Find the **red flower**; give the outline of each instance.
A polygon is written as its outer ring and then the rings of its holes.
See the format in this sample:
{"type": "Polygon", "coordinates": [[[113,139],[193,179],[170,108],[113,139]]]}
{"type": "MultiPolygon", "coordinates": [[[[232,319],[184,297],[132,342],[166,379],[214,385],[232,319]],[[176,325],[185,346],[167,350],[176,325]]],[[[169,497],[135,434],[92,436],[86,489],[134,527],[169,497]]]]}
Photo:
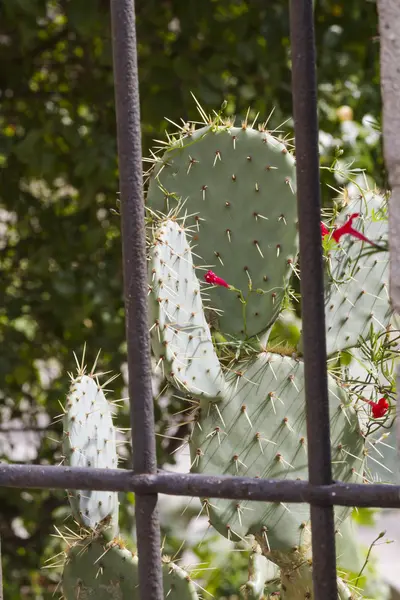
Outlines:
{"type": "Polygon", "coordinates": [[[216,275],[213,271],[209,270],[204,276],[205,281],[210,284],[215,285],[217,285],[228,288],[230,287],[226,281],[216,275]]]}
{"type": "Polygon", "coordinates": [[[376,402],[370,400],[368,403],[371,407],[373,416],[376,420],[378,418],[382,418],[387,412],[389,408],[389,404],[387,400],[383,397],[376,402]]]}
{"type": "Polygon", "coordinates": [[[335,241],[339,242],[341,237],[346,234],[352,235],[354,237],[375,246],[375,243],[370,240],[360,232],[353,228],[352,223],[354,219],[360,216],[359,213],[352,213],[348,218],[345,224],[340,227],[333,232],[332,236],[335,241]]]}
{"type": "Polygon", "coordinates": [[[322,238],[329,234],[329,230],[323,222],[320,223],[321,228],[321,232],[322,238]]]}

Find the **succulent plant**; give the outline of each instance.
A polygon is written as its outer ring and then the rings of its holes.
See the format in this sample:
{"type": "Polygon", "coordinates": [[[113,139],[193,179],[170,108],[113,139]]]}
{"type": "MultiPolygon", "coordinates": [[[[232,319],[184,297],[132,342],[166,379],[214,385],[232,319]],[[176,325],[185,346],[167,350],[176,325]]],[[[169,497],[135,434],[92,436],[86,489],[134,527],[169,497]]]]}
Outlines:
{"type": "MultiPolygon", "coordinates": [[[[216,113],[198,130],[188,123],[176,137],[170,137],[162,158],[155,155],[147,196],[150,333],[155,362],[179,397],[189,394],[196,410],[194,427],[189,440],[193,473],[299,480],[308,480],[308,451],[301,337],[298,350],[279,341],[289,329],[278,322],[283,309],[292,310],[291,274],[297,275],[297,220],[295,162],[285,143],[266,130],[266,123],[255,129],[245,121],[240,128],[216,113]]],[[[345,203],[339,216],[340,227],[321,226],[326,263],[325,298],[329,365],[328,381],[333,479],[341,481],[363,483],[382,477],[387,451],[382,425],[391,428],[393,412],[391,396],[395,381],[385,366],[393,354],[390,333],[391,308],[387,292],[387,220],[385,198],[369,192],[345,203]],[[352,373],[349,361],[362,357],[367,374],[362,381],[352,373]],[[382,454],[383,464],[374,454],[382,454]]],[[[257,549],[250,557],[249,581],[240,589],[245,598],[262,598],[278,589],[281,600],[312,598],[312,561],[309,505],[202,498],[202,507],[214,529],[230,540],[242,543],[252,537],[257,549]]],[[[134,598],[138,584],[137,559],[115,535],[118,519],[117,494],[83,491],[68,493],[75,518],[86,530],[80,540],[69,548],[63,578],[65,600],[79,597],[134,598]]],[[[117,460],[111,410],[95,375],[85,375],[82,366],[70,389],[64,417],[64,454],[69,465],[115,467],[117,460]]],[[[197,598],[195,586],[188,574],[165,557],[163,564],[165,597],[197,598]]],[[[351,511],[346,507],[335,507],[335,518],[338,531],[351,511]]],[[[345,600],[352,596],[346,584],[338,577],[338,598],[345,600]]]]}
{"type": "Polygon", "coordinates": [[[278,569],[275,564],[271,562],[259,551],[254,551],[249,558],[249,567],[248,580],[241,590],[243,595],[246,600],[264,600],[271,586],[273,592],[277,590],[277,584],[280,578],[278,569]]]}
{"type": "MultiPolygon", "coordinates": [[[[209,119],[200,108],[206,124],[198,130],[186,123],[178,135],[170,137],[162,157],[155,156],[147,196],[150,249],[149,263],[152,346],[158,363],[164,362],[164,373],[174,387],[183,388],[198,399],[199,406],[190,440],[191,470],[198,473],[240,475],[277,479],[308,479],[307,440],[301,338],[297,355],[292,348],[268,346],[268,337],[283,308],[290,307],[290,278],[297,270],[297,215],[294,158],[285,145],[268,132],[264,123],[257,131],[244,122],[240,128],[218,115],[209,119]],[[191,324],[195,333],[187,344],[191,324]]],[[[330,371],[328,375],[333,479],[365,483],[375,459],[370,451],[380,451],[372,435],[381,435],[380,427],[393,409],[387,399],[363,398],[367,383],[360,390],[343,370],[342,357],[387,328],[392,314],[387,291],[387,220],[385,198],[369,191],[343,205],[338,221],[344,224],[332,230],[322,223],[326,263],[326,285],[325,290],[327,337],[330,371]],[[372,410],[361,415],[360,406],[372,410]]],[[[312,564],[308,505],[205,499],[201,501],[212,525],[223,535],[234,542],[254,535],[264,556],[280,567],[280,597],[294,600],[312,597],[312,564]]],[[[262,598],[263,563],[257,556],[246,592],[262,598]]],[[[338,529],[349,512],[347,507],[336,507],[335,516],[338,529]]],[[[339,579],[339,597],[349,597],[346,585],[339,579]]]]}
{"type": "MultiPolygon", "coordinates": [[[[57,530],[59,537],[68,542],[62,578],[63,593],[66,600],[72,600],[96,597],[100,600],[111,598],[122,600],[139,599],[138,584],[138,559],[136,554],[129,551],[121,537],[116,537],[118,530],[118,494],[114,492],[69,490],[68,495],[73,515],[80,528],[78,533],[69,531],[65,536],[57,530]]],[[[113,423],[112,405],[105,397],[103,389],[114,377],[101,386],[94,372],[95,364],[87,376],[83,357],[76,376],[71,375],[71,385],[64,409],[63,424],[63,449],[66,463],[71,467],[116,468],[118,460],[116,448],[116,430],[113,423]]],[[[167,556],[160,557],[163,573],[164,595],[172,600],[198,600],[195,585],[186,571],[177,565],[167,556]]]]}

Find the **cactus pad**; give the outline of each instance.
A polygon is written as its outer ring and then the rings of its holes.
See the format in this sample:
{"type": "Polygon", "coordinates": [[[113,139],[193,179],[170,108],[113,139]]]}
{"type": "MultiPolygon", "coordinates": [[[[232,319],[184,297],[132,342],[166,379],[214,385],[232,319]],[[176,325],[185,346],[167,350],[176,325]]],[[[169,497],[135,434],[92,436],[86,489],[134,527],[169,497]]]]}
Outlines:
{"type": "MultiPolygon", "coordinates": [[[[306,425],[303,364],[298,360],[264,352],[255,359],[237,365],[228,379],[228,389],[223,400],[216,406],[202,401],[199,422],[200,426],[194,429],[191,444],[192,470],[199,473],[217,475],[235,475],[276,479],[308,479],[306,425]]],[[[267,548],[274,552],[285,553],[296,547],[309,547],[309,507],[305,504],[291,504],[205,499],[202,504],[209,515],[211,524],[226,537],[236,540],[253,533],[265,553],[267,548]]],[[[363,442],[356,413],[351,407],[345,391],[329,376],[329,393],[333,478],[337,480],[361,482],[363,442]]],[[[340,507],[335,511],[340,522],[347,514],[349,509],[340,507]]]]}
{"type": "MultiPolygon", "coordinates": [[[[63,574],[63,592],[66,600],[86,599],[94,597],[98,600],[108,600],[112,598],[116,600],[139,600],[138,575],[138,560],[136,555],[132,553],[126,548],[121,540],[116,539],[107,543],[100,537],[95,538],[87,538],[72,546],[68,552],[63,574]]],[[[168,559],[163,558],[163,569],[164,597],[173,600],[198,600],[195,586],[186,572],[168,559]]]]}
{"type": "MultiPolygon", "coordinates": [[[[63,450],[67,466],[76,467],[116,468],[118,460],[116,448],[116,436],[112,418],[111,405],[106,399],[101,388],[94,378],[86,375],[81,375],[72,381],[65,408],[65,413],[63,423],[63,450]]],[[[108,524],[115,532],[118,521],[118,494],[114,492],[83,490],[69,490],[68,495],[73,515],[79,524],[86,528],[95,529],[104,524],[108,524]]]]}
{"type": "Polygon", "coordinates": [[[249,579],[243,587],[242,593],[246,600],[263,600],[267,597],[265,593],[269,591],[269,587],[276,592],[278,587],[277,583],[279,580],[279,571],[277,566],[260,553],[254,551],[249,558],[249,579]],[[268,582],[273,582],[271,586],[269,586],[265,590],[268,582]]]}
{"type": "MultiPolygon", "coordinates": [[[[372,325],[375,331],[384,331],[389,322],[391,314],[388,290],[389,271],[388,273],[389,255],[388,251],[377,250],[367,243],[346,235],[341,239],[338,247],[329,253],[330,275],[325,295],[327,339],[328,355],[357,345],[361,336],[367,338],[372,325]]],[[[365,197],[353,200],[340,215],[340,220],[344,222],[351,213],[360,213],[356,228],[371,240],[380,245],[387,243],[387,230],[386,201],[378,194],[367,193],[365,197]]]]}
{"type": "Polygon", "coordinates": [[[150,252],[150,310],[152,347],[158,362],[167,378],[177,387],[185,390],[199,397],[218,398],[224,387],[224,381],[219,362],[212,343],[209,327],[205,319],[199,283],[193,266],[191,250],[183,227],[173,220],[166,220],[155,233],[154,244],[150,252]]]}
{"type": "Polygon", "coordinates": [[[209,291],[212,305],[221,311],[217,326],[223,333],[241,338],[252,337],[266,330],[273,322],[279,313],[297,251],[297,218],[295,170],[295,161],[284,144],[265,131],[256,130],[246,126],[239,128],[216,121],[216,123],[182,135],[178,141],[174,142],[154,168],[150,182],[146,203],[152,210],[161,213],[187,215],[186,224],[191,227],[198,257],[197,266],[213,270],[229,284],[240,290],[246,302],[245,317],[240,296],[220,287],[211,287],[209,291]]]}

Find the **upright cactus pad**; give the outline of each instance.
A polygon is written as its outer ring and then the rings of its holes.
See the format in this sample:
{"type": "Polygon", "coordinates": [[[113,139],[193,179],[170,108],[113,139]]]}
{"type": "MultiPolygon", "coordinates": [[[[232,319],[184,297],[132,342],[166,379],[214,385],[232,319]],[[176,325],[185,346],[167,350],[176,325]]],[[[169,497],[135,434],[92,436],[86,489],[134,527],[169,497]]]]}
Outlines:
{"type": "MultiPolygon", "coordinates": [[[[325,296],[327,337],[327,349],[329,354],[356,346],[359,342],[360,336],[367,337],[371,326],[377,331],[383,331],[388,326],[391,314],[388,287],[388,251],[382,251],[361,240],[345,235],[340,241],[338,247],[330,252],[328,261],[330,270],[325,296]]],[[[339,217],[344,223],[350,214],[359,213],[360,217],[357,221],[357,229],[378,245],[387,244],[388,227],[386,213],[386,200],[379,195],[369,192],[365,196],[351,201],[339,217]]]]}
{"type": "MultiPolygon", "coordinates": [[[[73,600],[91,598],[98,600],[139,600],[138,563],[137,556],[129,551],[121,540],[115,539],[107,543],[100,537],[83,539],[71,547],[68,552],[63,574],[63,592],[66,600],[73,600]]],[[[198,600],[195,586],[186,572],[168,559],[163,558],[163,569],[164,597],[173,600],[198,600]]]]}
{"type": "Polygon", "coordinates": [[[152,347],[159,365],[168,379],[177,387],[200,397],[219,398],[224,388],[224,380],[211,338],[209,327],[205,319],[199,283],[193,266],[190,246],[183,227],[173,220],[167,220],[156,230],[150,254],[149,270],[150,274],[150,302],[152,347]]]}
{"type": "MultiPolygon", "coordinates": [[[[66,465],[74,467],[116,468],[118,460],[116,448],[116,436],[112,418],[112,409],[97,381],[92,377],[85,375],[79,375],[72,382],[65,408],[65,413],[63,423],[63,449],[66,465]]],[[[82,527],[96,529],[103,525],[107,525],[115,532],[118,525],[118,494],[114,492],[83,490],[78,491],[69,490],[68,495],[74,518],[82,527]]]]}
{"type": "MultiPolygon", "coordinates": [[[[192,471],[213,475],[235,475],[276,479],[308,479],[306,425],[303,363],[293,359],[274,354],[262,353],[255,359],[237,365],[232,371],[228,380],[228,389],[224,398],[218,405],[202,402],[199,420],[200,427],[194,429],[191,444],[192,471]]],[[[304,504],[290,504],[207,499],[202,501],[213,526],[226,537],[237,540],[249,534],[254,534],[268,557],[279,565],[279,557],[291,552],[294,547],[301,553],[309,549],[309,507],[304,504]]],[[[363,442],[356,413],[350,406],[346,393],[329,376],[329,393],[333,478],[337,480],[361,482],[363,442]]],[[[336,513],[339,523],[348,512],[348,508],[338,508],[336,513]]]]}
{"type": "Polygon", "coordinates": [[[295,161],[285,145],[267,132],[253,129],[245,125],[241,129],[217,120],[215,124],[182,134],[178,141],[174,142],[154,168],[147,196],[147,206],[158,213],[187,215],[186,224],[193,229],[193,241],[196,245],[196,266],[215,271],[220,277],[240,291],[246,302],[244,311],[240,294],[229,293],[222,287],[209,288],[212,305],[221,312],[217,327],[225,334],[240,338],[252,337],[266,330],[273,322],[279,313],[297,251],[297,223],[295,161]]]}

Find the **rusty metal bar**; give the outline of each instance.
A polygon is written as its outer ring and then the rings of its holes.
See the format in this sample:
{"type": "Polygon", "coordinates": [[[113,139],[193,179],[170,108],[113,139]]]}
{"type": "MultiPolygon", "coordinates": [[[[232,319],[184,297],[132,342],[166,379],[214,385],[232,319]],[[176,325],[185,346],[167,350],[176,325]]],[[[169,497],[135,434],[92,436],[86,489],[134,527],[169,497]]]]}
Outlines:
{"type": "MultiPolygon", "coordinates": [[[[311,484],[324,486],[332,483],[327,366],[322,249],[320,222],[320,191],[318,138],[316,60],[312,0],[290,0],[290,25],[291,35],[293,108],[295,127],[297,184],[297,196],[299,219],[303,349],[304,359],[307,418],[309,479],[311,484]]],[[[334,518],[333,508],[311,504],[311,519],[313,562],[313,580],[315,600],[337,600],[334,518]]]]}
{"type": "Polygon", "coordinates": [[[3,580],[2,565],[2,561],[1,542],[1,536],[0,538],[0,600],[3,600],[4,596],[3,595],[3,580]]]}
{"type": "MultiPolygon", "coordinates": [[[[129,393],[131,410],[133,465],[136,473],[157,473],[149,332],[147,316],[147,268],[145,250],[145,238],[140,113],[135,12],[134,0],[111,0],[111,16],[119,165],[120,183],[126,324],[128,355],[129,393]]],[[[141,599],[163,600],[163,588],[160,553],[161,544],[157,502],[157,494],[136,496],[136,522],[139,568],[139,591],[141,599]]]]}
{"type": "Polygon", "coordinates": [[[330,506],[336,505],[365,507],[400,508],[400,485],[370,484],[348,484],[340,482],[320,486],[311,484],[305,481],[289,480],[268,480],[244,477],[220,476],[210,476],[195,474],[183,474],[159,470],[157,474],[149,475],[145,474],[135,475],[131,470],[117,469],[74,468],[69,467],[14,464],[0,464],[0,487],[28,489],[87,489],[113,491],[131,491],[147,495],[160,493],[169,495],[251,500],[296,503],[304,502],[330,506]]]}

